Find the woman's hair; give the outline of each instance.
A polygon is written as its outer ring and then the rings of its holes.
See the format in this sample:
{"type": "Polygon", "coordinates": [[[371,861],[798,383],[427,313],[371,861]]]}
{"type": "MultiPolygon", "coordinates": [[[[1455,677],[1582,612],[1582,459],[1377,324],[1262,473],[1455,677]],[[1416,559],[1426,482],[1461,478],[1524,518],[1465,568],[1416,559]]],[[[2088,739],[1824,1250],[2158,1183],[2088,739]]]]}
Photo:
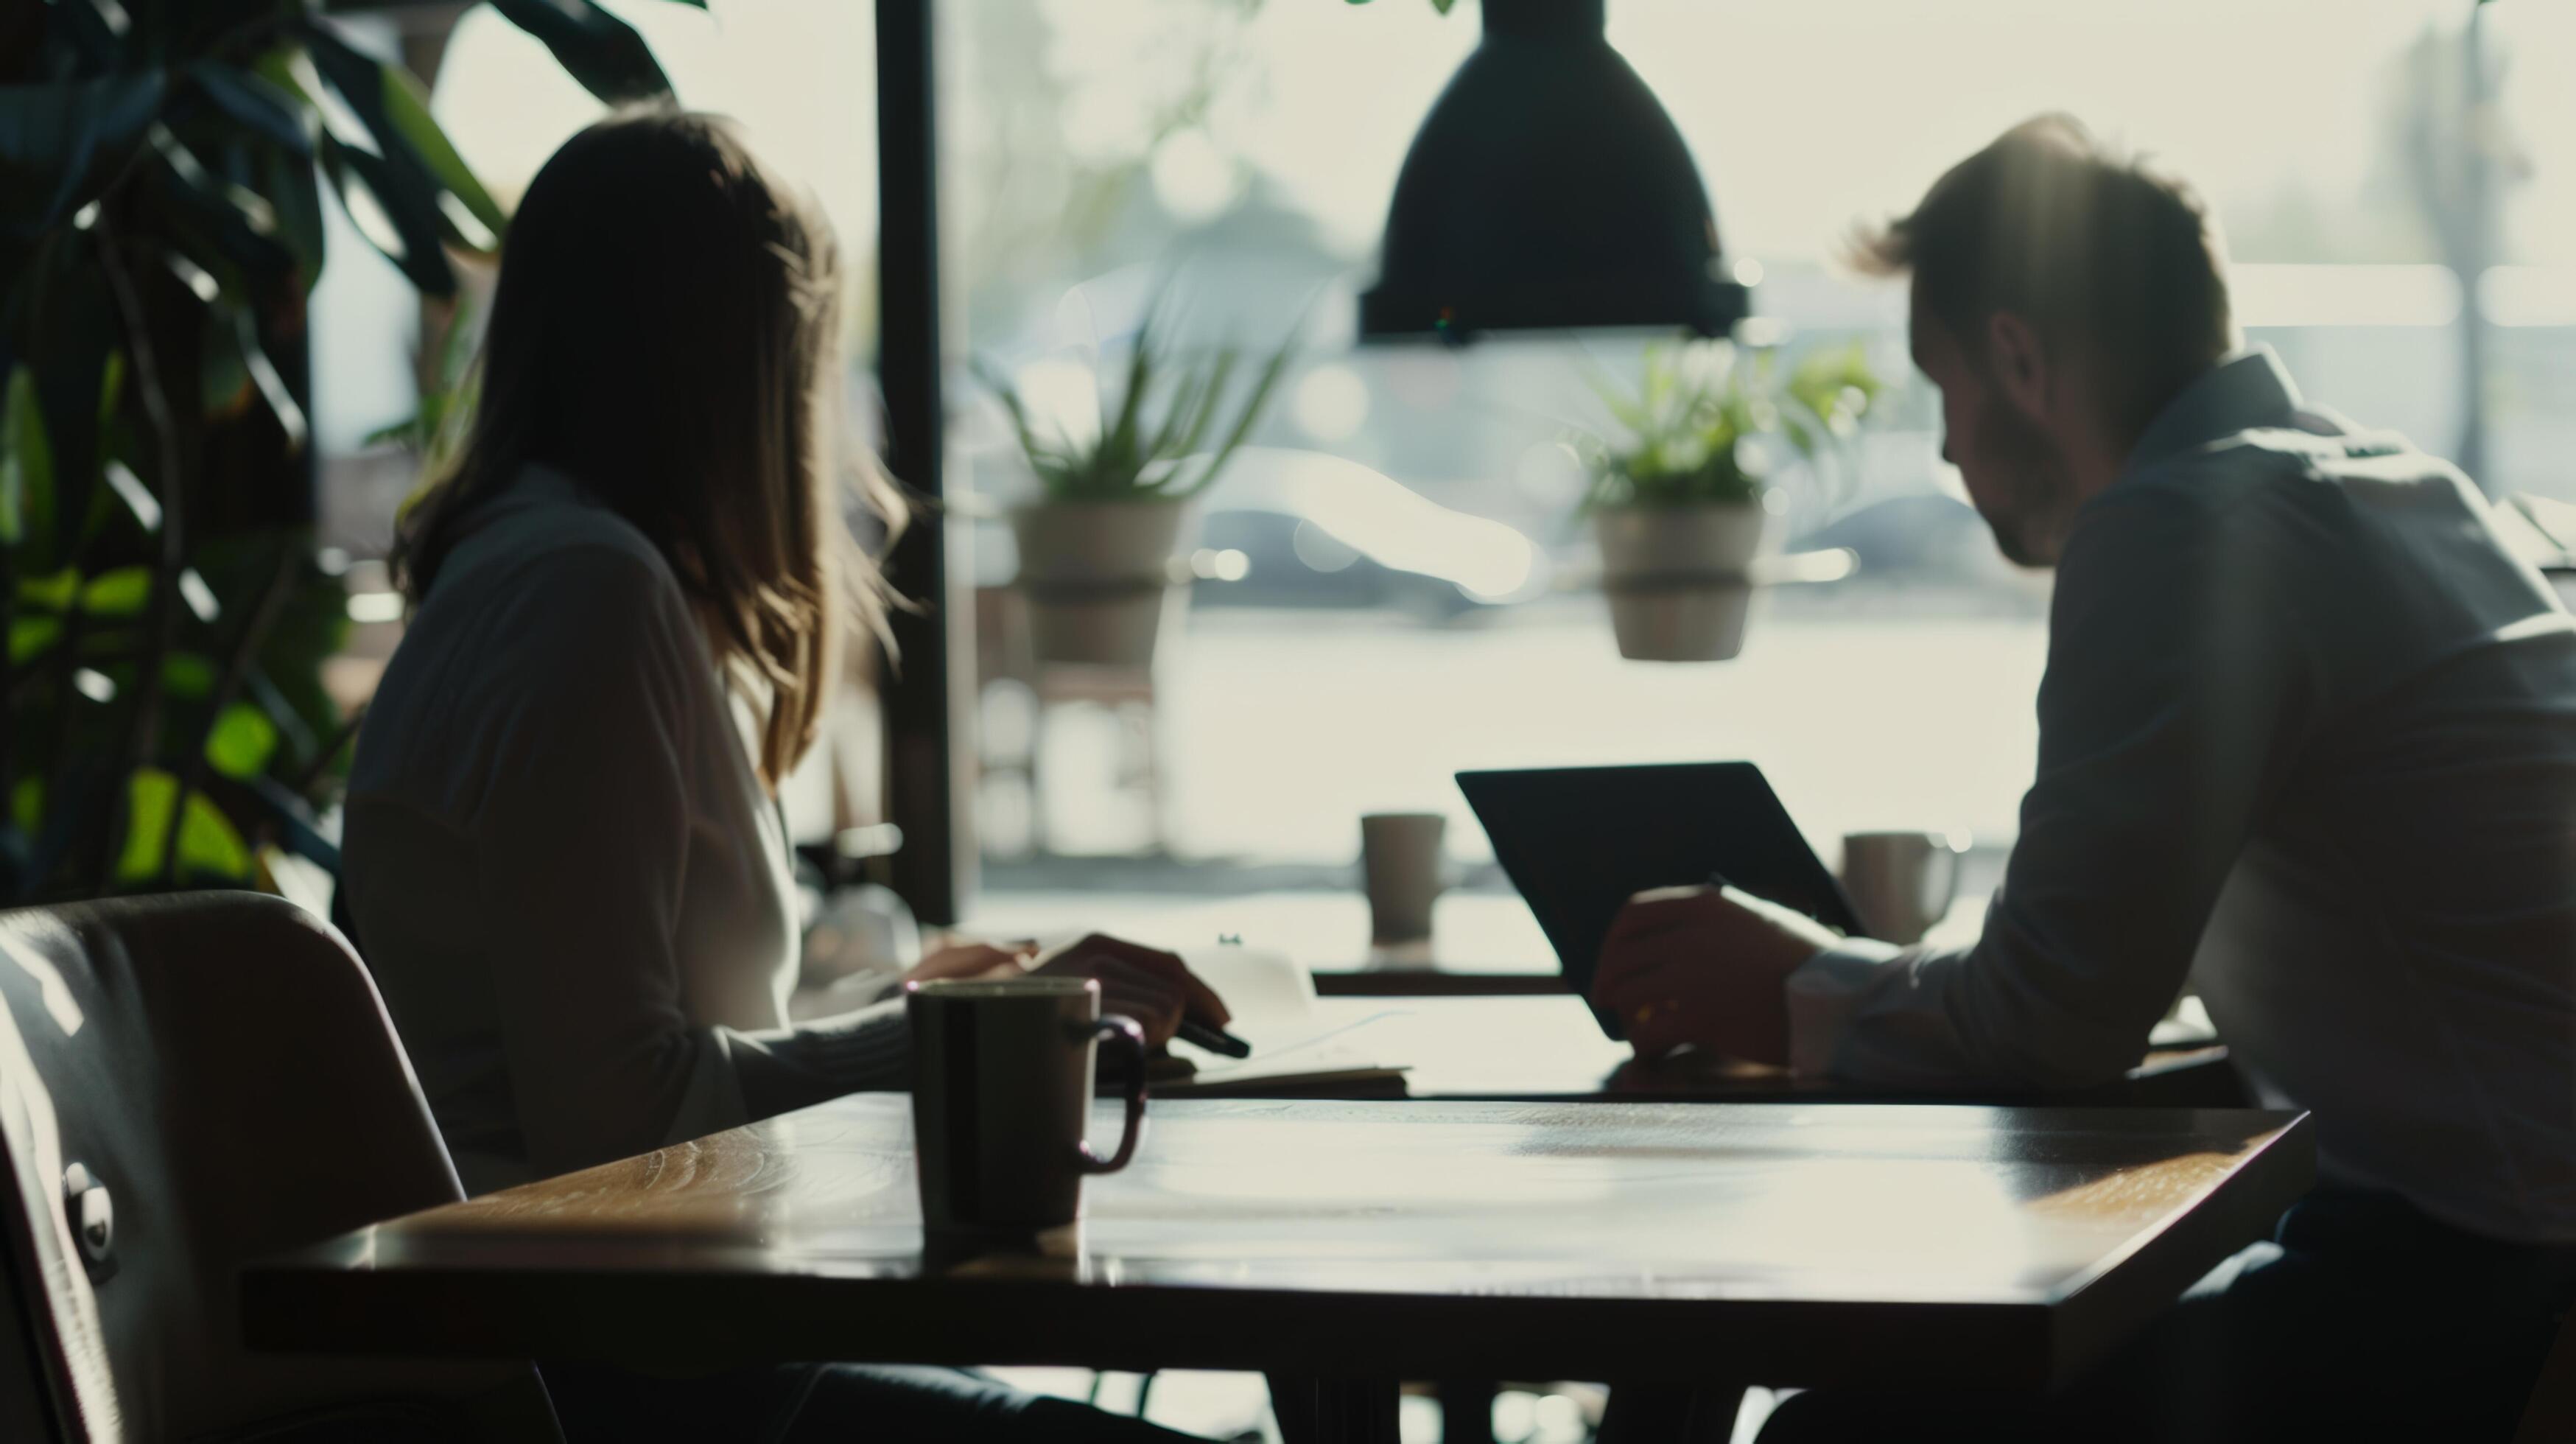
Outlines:
{"type": "MultiPolygon", "coordinates": [[[[814,741],[849,615],[883,629],[880,577],[853,543],[837,480],[848,473],[834,432],[841,384],[835,243],[829,225],[810,201],[760,163],[728,120],[658,109],[624,114],[593,125],[564,144],[533,179],[508,232],[479,364],[479,391],[451,463],[405,507],[394,551],[395,572],[415,603],[427,596],[479,505],[508,489],[531,462],[556,468],[644,533],[672,566],[731,682],[764,709],[757,771],[773,788],[814,741]]],[[[862,453],[853,472],[889,527],[901,524],[901,501],[862,453]]]]}

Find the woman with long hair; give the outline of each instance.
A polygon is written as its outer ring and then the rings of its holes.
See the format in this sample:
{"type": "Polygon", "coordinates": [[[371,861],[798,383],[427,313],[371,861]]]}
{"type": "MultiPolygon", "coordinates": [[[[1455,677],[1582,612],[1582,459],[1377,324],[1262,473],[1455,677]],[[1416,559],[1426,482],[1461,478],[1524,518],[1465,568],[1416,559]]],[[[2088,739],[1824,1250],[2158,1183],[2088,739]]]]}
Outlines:
{"type": "MultiPolygon", "coordinates": [[[[900,1002],[791,1027],[785,1009],[800,953],[797,896],[775,789],[814,740],[847,624],[882,617],[882,589],[841,513],[837,262],[829,225],[719,118],[660,111],[604,120],[569,140],[531,182],[508,235],[483,350],[473,419],[451,466],[405,511],[394,560],[416,610],[366,719],[350,784],[345,845],[349,916],[470,1192],[615,1159],[857,1091],[905,1087],[909,1048],[900,1002]]],[[[577,1370],[547,1369],[573,1435],[644,1426],[658,1438],[697,1409],[726,1438],[826,1427],[885,1437],[1106,1438],[1178,1436],[1008,1392],[967,1374],[837,1368],[785,1370],[644,1389],[577,1370]]],[[[1094,937],[1048,960],[984,946],[935,953],[919,971],[948,977],[1036,965],[1100,978],[1108,1006],[1166,1040],[1186,1010],[1222,1022],[1223,1005],[1170,954],[1094,937]]]]}

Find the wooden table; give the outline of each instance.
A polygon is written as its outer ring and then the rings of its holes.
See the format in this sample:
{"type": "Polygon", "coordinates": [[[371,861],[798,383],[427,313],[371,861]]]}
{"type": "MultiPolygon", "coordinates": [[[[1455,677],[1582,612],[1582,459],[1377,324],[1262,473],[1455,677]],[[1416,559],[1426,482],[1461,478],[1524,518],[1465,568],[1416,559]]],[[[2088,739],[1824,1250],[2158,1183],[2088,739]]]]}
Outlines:
{"type": "Polygon", "coordinates": [[[1923,1382],[2032,1389],[2080,1371],[2272,1221],[2311,1182],[2312,1146],[2303,1116],[2249,1112],[1839,1105],[1172,1102],[1157,1106],[1136,1164],[1092,1185],[1086,1222],[1035,1254],[925,1258],[902,1096],[862,1095],[657,1153],[371,1227],[246,1271],[241,1296],[253,1346],[294,1352],[598,1358],[646,1365],[809,1359],[1231,1369],[1333,1381],[1312,1396],[1317,1437],[1391,1438],[1392,1379],[1530,1377],[1812,1385],[1923,1382]]]}
{"type": "MultiPolygon", "coordinates": [[[[1989,1087],[1972,1095],[1938,1095],[1824,1079],[1795,1080],[1777,1070],[1679,1061],[1653,1066],[1635,1065],[1630,1046],[1604,1035],[1585,1002],[1560,990],[1537,996],[1326,996],[1316,1000],[1316,1029],[1337,1032],[1375,1062],[1407,1068],[1400,1095],[1416,1099],[1548,1102],[1577,1100],[1791,1102],[1881,1102],[1900,1101],[2064,1103],[2080,1106],[2149,1103],[2200,1106],[2237,1101],[2233,1079],[2185,1078],[2187,1065],[2224,1060],[2223,1050],[2193,1047],[2159,1050],[2122,1082],[2063,1096],[2005,1097],[1989,1087]]],[[[1395,1087],[1374,1085],[1338,1096],[1388,1096],[1395,1087]]]]}
{"type": "MultiPolygon", "coordinates": [[[[1435,904],[1433,938],[1394,946],[1370,942],[1368,904],[1354,891],[1276,891],[1212,897],[1058,891],[982,893],[964,931],[986,937],[1045,936],[1076,928],[1113,933],[1152,945],[1185,950],[1232,938],[1251,946],[1286,953],[1311,969],[1318,992],[1330,997],[1562,995],[1564,986],[1557,956],[1524,901],[1510,891],[1452,891],[1435,904]]],[[[1973,942],[1982,927],[1989,895],[1977,891],[1959,896],[1925,941],[1948,944],[1973,942]]]]}

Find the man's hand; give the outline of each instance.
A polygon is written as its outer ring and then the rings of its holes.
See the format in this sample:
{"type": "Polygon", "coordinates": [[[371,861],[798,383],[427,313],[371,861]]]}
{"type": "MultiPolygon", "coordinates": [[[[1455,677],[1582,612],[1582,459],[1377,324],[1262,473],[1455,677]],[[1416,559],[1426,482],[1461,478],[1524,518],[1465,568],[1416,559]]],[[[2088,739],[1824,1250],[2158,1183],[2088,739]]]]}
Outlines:
{"type": "Polygon", "coordinates": [[[1619,1019],[1639,1058],[1657,1058],[1687,1044],[1754,1062],[1786,1066],[1789,1047],[1784,981],[1817,952],[1840,941],[1832,931],[1799,913],[1730,888],[1690,887],[1641,892],[1621,911],[1604,943],[1590,1000],[1619,1019]]]}

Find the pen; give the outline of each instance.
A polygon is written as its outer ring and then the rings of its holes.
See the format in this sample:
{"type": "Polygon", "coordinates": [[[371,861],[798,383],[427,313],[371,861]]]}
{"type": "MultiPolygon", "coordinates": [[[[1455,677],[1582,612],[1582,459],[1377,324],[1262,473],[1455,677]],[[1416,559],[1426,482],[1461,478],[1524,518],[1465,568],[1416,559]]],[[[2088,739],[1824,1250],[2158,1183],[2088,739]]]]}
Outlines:
{"type": "Polygon", "coordinates": [[[1198,1047],[1226,1056],[1239,1059],[1249,1057],[1253,1050],[1249,1043],[1217,1027],[1185,1019],[1178,1025],[1177,1036],[1198,1047]]]}

